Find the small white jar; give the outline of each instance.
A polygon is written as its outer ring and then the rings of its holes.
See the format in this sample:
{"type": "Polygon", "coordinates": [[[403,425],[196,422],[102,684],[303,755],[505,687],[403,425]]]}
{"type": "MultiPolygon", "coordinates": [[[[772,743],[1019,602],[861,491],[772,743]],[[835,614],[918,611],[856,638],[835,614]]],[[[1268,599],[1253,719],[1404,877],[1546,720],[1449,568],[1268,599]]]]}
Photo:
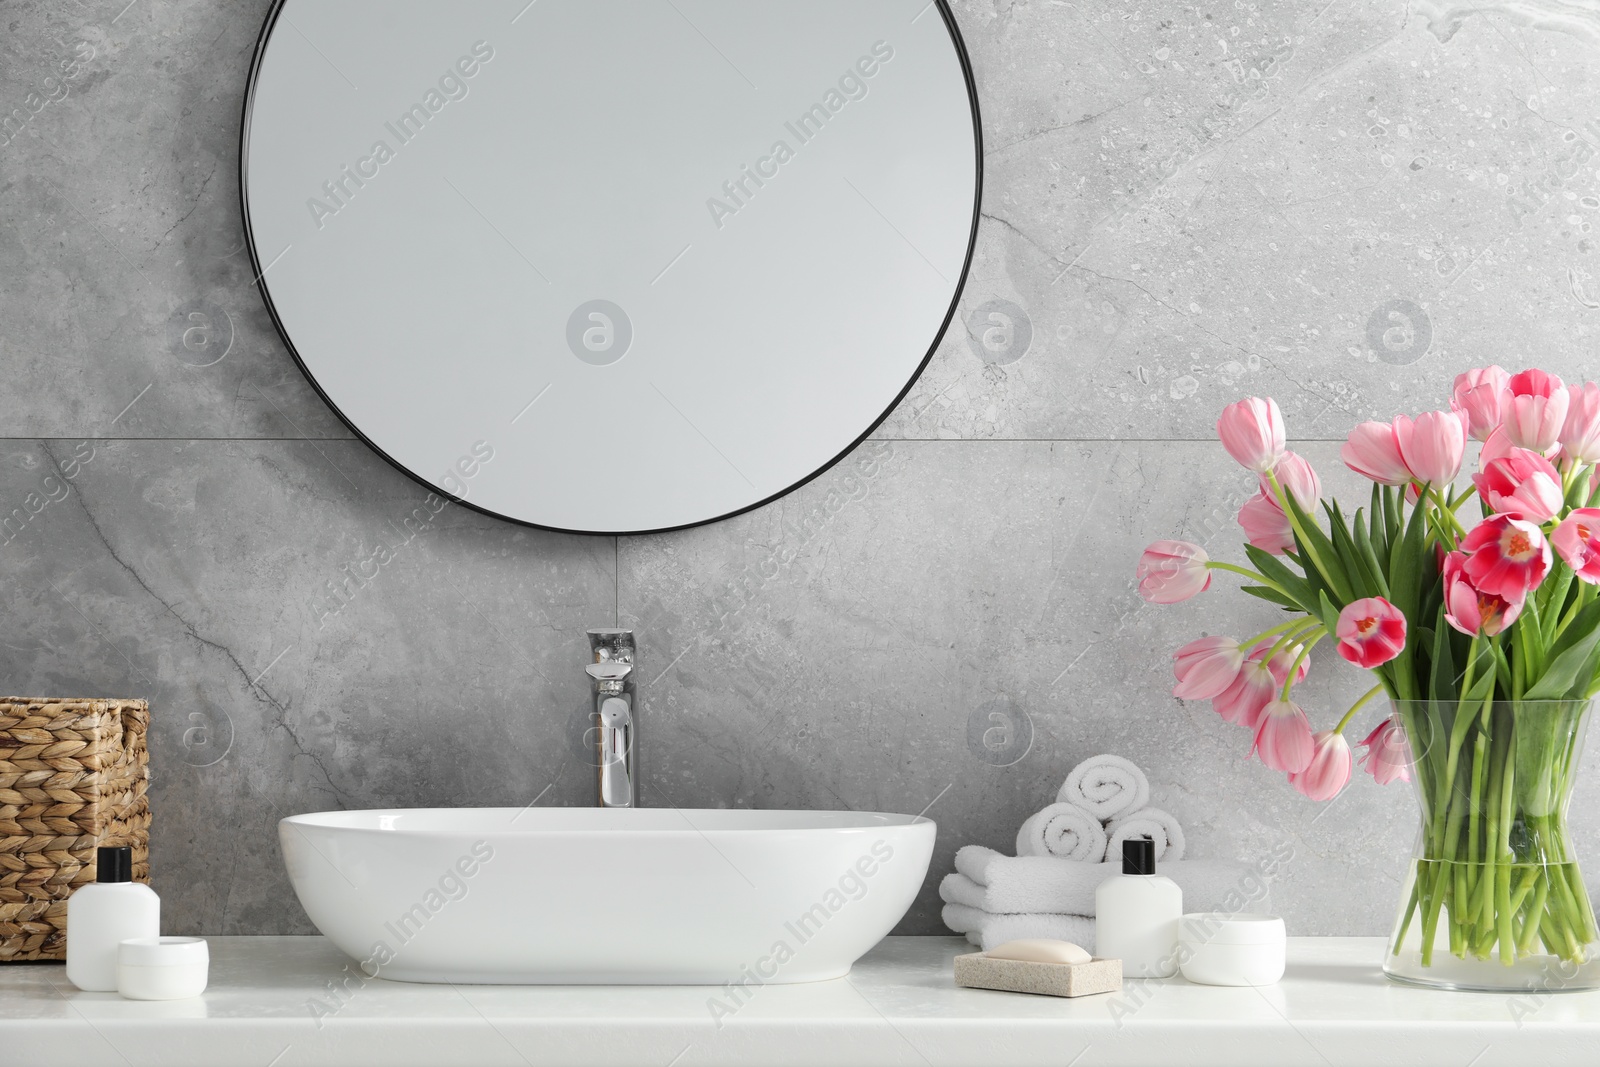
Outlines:
{"type": "Polygon", "coordinates": [[[123,940],[118,947],[117,990],[123,997],[136,1000],[174,1000],[198,996],[205,990],[208,980],[209,954],[205,939],[185,937],[156,937],[123,940]]]}
{"type": "Polygon", "coordinates": [[[1282,918],[1263,914],[1190,913],[1180,920],[1179,952],[1181,974],[1193,983],[1222,986],[1262,986],[1277,983],[1284,974],[1286,962],[1286,931],[1282,918]]]}

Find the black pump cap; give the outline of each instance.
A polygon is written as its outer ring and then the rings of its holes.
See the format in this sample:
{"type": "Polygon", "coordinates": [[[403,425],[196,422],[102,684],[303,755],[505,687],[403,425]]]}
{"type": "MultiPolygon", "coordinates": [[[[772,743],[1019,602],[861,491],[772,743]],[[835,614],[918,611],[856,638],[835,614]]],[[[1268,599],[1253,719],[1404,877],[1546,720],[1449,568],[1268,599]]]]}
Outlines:
{"type": "Polygon", "coordinates": [[[1122,874],[1127,875],[1154,875],[1156,866],[1154,842],[1147,838],[1129,838],[1122,843],[1122,874]]]}
{"type": "Polygon", "coordinates": [[[132,868],[132,849],[127,846],[106,846],[97,848],[97,872],[96,881],[100,883],[126,883],[133,881],[132,868]]]}

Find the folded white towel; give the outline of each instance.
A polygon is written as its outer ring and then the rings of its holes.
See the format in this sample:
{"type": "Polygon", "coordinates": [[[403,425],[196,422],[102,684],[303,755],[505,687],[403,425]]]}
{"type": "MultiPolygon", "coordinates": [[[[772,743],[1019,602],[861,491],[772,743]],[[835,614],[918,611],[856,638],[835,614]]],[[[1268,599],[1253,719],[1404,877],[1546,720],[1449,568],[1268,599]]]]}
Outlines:
{"type": "Polygon", "coordinates": [[[1104,823],[1120,815],[1144,807],[1149,801],[1150,791],[1148,779],[1138,767],[1126,759],[1115,755],[1105,754],[1086,759],[1071,770],[1057,794],[1057,801],[1079,805],[1104,823]]]}
{"type": "Polygon", "coordinates": [[[1120,871],[1120,866],[1100,862],[1088,863],[1045,857],[1007,857],[979,846],[966,846],[957,852],[956,872],[945,876],[938,889],[942,900],[996,913],[1058,913],[1091,916],[1095,914],[1095,891],[1101,882],[1120,871]],[[984,863],[985,856],[993,858],[994,862],[984,863]]]}
{"type": "Polygon", "coordinates": [[[1054,803],[1028,818],[1017,832],[1016,849],[1018,856],[1048,856],[1085,862],[1098,862],[1106,856],[1107,837],[1105,830],[1097,818],[1079,806],[1068,803],[1054,803]]]}
{"type": "Polygon", "coordinates": [[[1084,863],[1037,856],[1009,857],[983,846],[968,845],[958,850],[955,859],[956,872],[945,877],[940,887],[941,898],[948,902],[960,903],[998,913],[1055,912],[1082,915],[1094,915],[1094,893],[1100,882],[1120,870],[1105,863],[1084,863]]]}
{"type": "MultiPolygon", "coordinates": [[[[955,858],[956,872],[943,878],[939,890],[943,901],[992,913],[1058,913],[1085,916],[1094,915],[1095,889],[1106,879],[1120,872],[1120,862],[1082,863],[1046,857],[1008,857],[979,845],[960,848],[955,858]]],[[[1158,864],[1158,873],[1172,879],[1184,892],[1184,911],[1271,911],[1266,880],[1256,871],[1241,865],[1217,861],[1186,860],[1158,864]]]]}
{"type": "Polygon", "coordinates": [[[941,916],[949,928],[966,936],[968,941],[985,951],[1011,940],[1039,938],[1063,940],[1076,944],[1092,953],[1095,934],[1095,920],[1083,916],[1054,914],[993,914],[959,904],[946,904],[941,916]]]}
{"type": "Polygon", "coordinates": [[[978,845],[966,845],[957,850],[954,862],[957,870],[981,885],[989,886],[1005,876],[1008,869],[1013,868],[1019,871],[1035,865],[1010,862],[1024,857],[1009,857],[993,849],[978,845]]]}
{"type": "Polygon", "coordinates": [[[1182,860],[1186,846],[1183,830],[1175,818],[1161,809],[1146,807],[1114,819],[1107,827],[1108,841],[1106,854],[1108,862],[1120,862],[1123,841],[1135,838],[1147,838],[1154,843],[1155,857],[1159,865],[1182,860]]]}

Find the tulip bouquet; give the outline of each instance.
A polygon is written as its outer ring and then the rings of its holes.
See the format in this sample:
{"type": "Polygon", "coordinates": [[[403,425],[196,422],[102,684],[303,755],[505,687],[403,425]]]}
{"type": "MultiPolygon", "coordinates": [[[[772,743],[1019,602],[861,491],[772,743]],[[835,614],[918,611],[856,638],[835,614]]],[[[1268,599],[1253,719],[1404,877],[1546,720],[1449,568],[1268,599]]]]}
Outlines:
{"type": "Polygon", "coordinates": [[[1176,697],[1209,700],[1223,719],[1252,731],[1251,753],[1310,799],[1329,800],[1350,781],[1354,754],[1379,783],[1416,778],[1424,823],[1392,947],[1412,946],[1426,969],[1440,945],[1462,960],[1498,960],[1508,966],[1541,952],[1575,963],[1597,955],[1595,918],[1568,839],[1565,814],[1587,710],[1600,682],[1600,384],[1567,387],[1553,374],[1488,367],[1456,377],[1450,410],[1358,425],[1340,451],[1344,464],[1373,483],[1368,506],[1351,512],[1323,494],[1312,465],[1286,447],[1285,425],[1274,400],[1250,398],[1226,407],[1217,426],[1225,449],[1258,478],[1259,490],[1239,512],[1248,565],[1214,561],[1196,544],[1160,540],[1145,550],[1137,570],[1140,595],[1156,604],[1183,601],[1206,589],[1217,571],[1243,576],[1245,591],[1291,616],[1245,640],[1207,635],[1175,653],[1176,697]],[[1293,694],[1316,644],[1330,639],[1344,659],[1373,673],[1375,684],[1329,729],[1315,730],[1293,694]],[[1364,705],[1387,696],[1391,713],[1353,747],[1345,735],[1364,705]],[[1483,443],[1470,489],[1456,487],[1470,438],[1483,443]]]}

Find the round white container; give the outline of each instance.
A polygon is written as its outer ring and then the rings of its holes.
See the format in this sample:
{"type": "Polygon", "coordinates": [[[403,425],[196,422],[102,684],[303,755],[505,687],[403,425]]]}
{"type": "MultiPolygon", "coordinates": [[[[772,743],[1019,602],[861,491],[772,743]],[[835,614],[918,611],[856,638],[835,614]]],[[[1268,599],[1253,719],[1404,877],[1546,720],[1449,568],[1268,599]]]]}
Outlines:
{"type": "Polygon", "coordinates": [[[138,1000],[174,1000],[198,996],[206,989],[208,978],[209,955],[206,941],[200,938],[178,937],[124,939],[118,947],[117,990],[123,997],[138,1000]]]}
{"type": "Polygon", "coordinates": [[[1286,960],[1286,931],[1282,918],[1263,914],[1192,913],[1182,917],[1179,931],[1181,971],[1186,980],[1201,984],[1225,986],[1261,986],[1277,983],[1284,973],[1286,960]]]}

